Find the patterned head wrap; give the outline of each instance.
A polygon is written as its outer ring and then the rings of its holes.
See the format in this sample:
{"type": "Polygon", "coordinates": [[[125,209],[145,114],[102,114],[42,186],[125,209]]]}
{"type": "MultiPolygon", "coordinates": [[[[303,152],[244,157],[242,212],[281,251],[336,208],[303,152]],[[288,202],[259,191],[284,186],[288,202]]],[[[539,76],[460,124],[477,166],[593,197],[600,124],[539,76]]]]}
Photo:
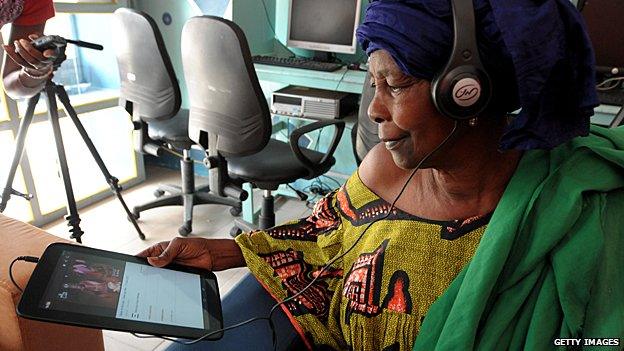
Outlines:
{"type": "MultiPolygon", "coordinates": [[[[509,125],[499,144],[502,149],[548,149],[589,132],[589,118],[598,102],[595,86],[595,61],[592,47],[580,14],[568,0],[473,0],[480,58],[494,81],[494,106],[501,112],[509,112],[521,107],[520,113],[509,125]]],[[[390,53],[401,70],[408,75],[429,80],[443,68],[451,53],[453,37],[453,24],[450,0],[371,0],[364,20],[357,32],[357,37],[366,54],[382,49],[390,53]]]]}

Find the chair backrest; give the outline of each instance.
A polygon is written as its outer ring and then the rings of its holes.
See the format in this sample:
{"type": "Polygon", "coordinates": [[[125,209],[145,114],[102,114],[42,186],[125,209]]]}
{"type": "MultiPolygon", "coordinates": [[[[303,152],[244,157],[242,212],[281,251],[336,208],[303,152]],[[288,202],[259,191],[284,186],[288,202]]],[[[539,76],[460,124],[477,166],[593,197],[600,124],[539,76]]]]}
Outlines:
{"type": "Polygon", "coordinates": [[[113,36],[121,84],[119,105],[125,108],[130,114],[138,115],[144,121],[169,119],[176,115],[180,108],[181,102],[180,88],[162,37],[154,20],[148,15],[142,12],[126,8],[122,8],[115,11],[114,15],[113,36]]]}
{"type": "Polygon", "coordinates": [[[258,81],[245,35],[238,25],[223,18],[208,16],[190,18],[183,27],[181,44],[184,73],[188,91],[190,108],[189,121],[189,138],[207,149],[214,149],[208,146],[208,142],[216,148],[219,154],[226,156],[241,156],[253,154],[263,149],[269,141],[272,127],[269,108],[258,81]]]}
{"type": "Polygon", "coordinates": [[[362,93],[358,115],[358,121],[352,132],[352,141],[354,150],[354,154],[357,164],[359,165],[368,152],[380,141],[378,134],[378,126],[368,117],[368,109],[376,90],[370,85],[370,75],[367,71],[366,79],[365,79],[362,93]]]}

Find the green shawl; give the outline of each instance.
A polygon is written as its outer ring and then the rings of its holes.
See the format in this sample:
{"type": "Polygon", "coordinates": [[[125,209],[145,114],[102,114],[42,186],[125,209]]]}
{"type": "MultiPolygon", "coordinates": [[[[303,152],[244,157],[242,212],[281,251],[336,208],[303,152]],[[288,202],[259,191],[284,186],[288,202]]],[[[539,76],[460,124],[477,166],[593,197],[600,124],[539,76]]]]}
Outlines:
{"type": "MultiPolygon", "coordinates": [[[[442,295],[430,308],[412,350],[548,350],[556,348],[553,343],[554,338],[620,338],[620,350],[624,339],[624,128],[612,129],[592,127],[590,136],[575,139],[550,151],[536,150],[525,153],[496,210],[473,258],[442,295]]],[[[614,348],[597,347],[596,350],[610,350],[614,348]]]]}

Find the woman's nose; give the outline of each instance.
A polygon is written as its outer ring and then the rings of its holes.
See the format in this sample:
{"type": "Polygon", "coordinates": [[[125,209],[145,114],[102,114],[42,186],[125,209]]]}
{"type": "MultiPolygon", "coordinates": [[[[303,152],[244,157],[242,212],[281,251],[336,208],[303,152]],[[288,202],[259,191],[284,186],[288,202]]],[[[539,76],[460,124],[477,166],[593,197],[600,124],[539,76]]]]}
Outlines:
{"type": "Polygon", "coordinates": [[[379,93],[376,91],[369,105],[367,112],[370,119],[374,122],[380,124],[391,119],[387,109],[383,103],[382,99],[379,93]]]}

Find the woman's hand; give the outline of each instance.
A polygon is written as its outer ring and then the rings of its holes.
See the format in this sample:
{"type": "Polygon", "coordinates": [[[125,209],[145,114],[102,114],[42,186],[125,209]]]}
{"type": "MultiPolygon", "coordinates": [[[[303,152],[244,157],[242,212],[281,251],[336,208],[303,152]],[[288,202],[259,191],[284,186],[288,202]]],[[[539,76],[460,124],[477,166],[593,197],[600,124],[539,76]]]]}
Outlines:
{"type": "Polygon", "coordinates": [[[51,73],[53,60],[55,51],[51,49],[48,49],[43,52],[41,52],[34,47],[31,43],[31,41],[38,38],[39,34],[30,34],[27,39],[24,38],[15,40],[11,45],[4,45],[4,50],[10,58],[28,74],[37,76],[44,75],[47,71],[51,73]]]}
{"type": "Polygon", "coordinates": [[[3,65],[2,75],[5,90],[9,96],[15,99],[32,97],[43,89],[43,84],[52,77],[53,69],[53,65],[51,61],[54,55],[54,50],[46,50],[42,53],[32,46],[31,40],[38,38],[43,32],[45,24],[29,25],[20,25],[12,24],[8,44],[3,46],[6,54],[3,65]]]}
{"type": "Polygon", "coordinates": [[[211,271],[217,271],[232,268],[245,266],[245,262],[241,250],[234,240],[229,239],[181,238],[177,237],[172,240],[158,243],[137,254],[140,257],[146,257],[150,264],[157,267],[163,267],[171,263],[194,267],[211,271]]]}

